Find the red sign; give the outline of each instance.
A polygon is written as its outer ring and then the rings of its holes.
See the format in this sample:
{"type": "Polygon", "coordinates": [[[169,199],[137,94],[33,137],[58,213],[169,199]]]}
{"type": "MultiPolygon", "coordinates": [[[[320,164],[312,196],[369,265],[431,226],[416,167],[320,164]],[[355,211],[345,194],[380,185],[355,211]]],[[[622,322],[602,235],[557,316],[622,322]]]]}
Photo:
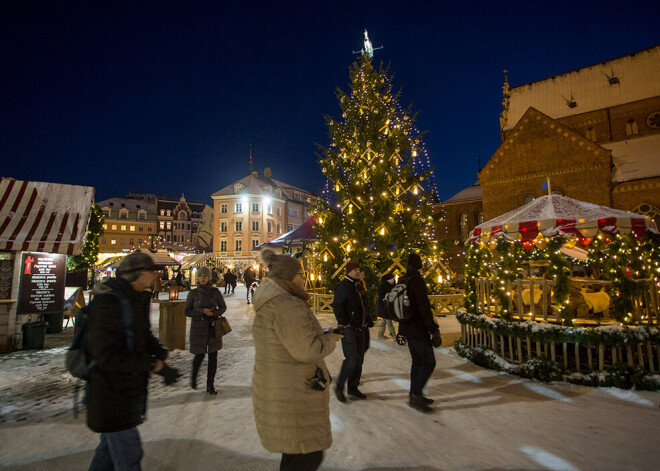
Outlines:
{"type": "Polygon", "coordinates": [[[64,294],[66,271],[66,255],[60,254],[34,253],[25,253],[22,258],[21,277],[19,291],[19,299],[17,314],[37,314],[63,311],[64,303],[64,294]]]}

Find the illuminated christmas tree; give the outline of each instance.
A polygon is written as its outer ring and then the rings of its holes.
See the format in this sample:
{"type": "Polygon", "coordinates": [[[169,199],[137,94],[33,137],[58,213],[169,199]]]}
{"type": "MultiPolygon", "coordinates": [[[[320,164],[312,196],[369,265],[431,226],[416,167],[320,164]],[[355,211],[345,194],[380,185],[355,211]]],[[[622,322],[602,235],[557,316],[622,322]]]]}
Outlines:
{"type": "Polygon", "coordinates": [[[434,241],[434,223],[432,207],[434,200],[434,188],[429,180],[431,171],[421,134],[414,126],[416,116],[409,107],[405,109],[399,105],[400,92],[392,92],[392,78],[382,64],[377,70],[372,64],[372,49],[365,32],[365,48],[360,57],[350,68],[350,90],[347,94],[339,88],[336,93],[341,109],[341,119],[326,117],[331,142],[328,148],[320,146],[319,163],[329,182],[323,199],[315,209],[316,222],[314,227],[320,239],[314,249],[309,287],[321,285],[331,288],[340,280],[345,262],[349,260],[358,261],[366,271],[367,284],[372,290],[378,285],[378,277],[386,273],[401,274],[405,271],[407,255],[414,250],[426,261],[423,273],[427,275],[427,280],[436,282],[447,274],[434,241]]]}

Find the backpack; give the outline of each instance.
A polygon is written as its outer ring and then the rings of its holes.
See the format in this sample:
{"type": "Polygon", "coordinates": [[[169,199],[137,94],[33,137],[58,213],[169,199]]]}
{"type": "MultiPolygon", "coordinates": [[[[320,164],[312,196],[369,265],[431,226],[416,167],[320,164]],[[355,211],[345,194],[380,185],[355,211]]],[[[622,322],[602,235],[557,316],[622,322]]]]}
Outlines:
{"type": "Polygon", "coordinates": [[[66,354],[66,367],[70,374],[78,379],[89,380],[89,372],[96,364],[96,360],[89,359],[85,351],[88,329],[87,322],[90,314],[96,304],[98,298],[106,294],[114,296],[119,302],[121,306],[123,327],[126,338],[126,347],[129,352],[133,352],[132,308],[129,301],[124,295],[117,291],[112,291],[97,295],[88,305],[83,307],[77,317],[75,323],[78,329],[66,354]]]}
{"type": "Polygon", "coordinates": [[[409,319],[411,315],[410,302],[407,292],[407,285],[410,279],[409,277],[402,277],[396,285],[385,295],[384,299],[386,306],[386,311],[389,318],[394,321],[403,321],[409,319]]]}

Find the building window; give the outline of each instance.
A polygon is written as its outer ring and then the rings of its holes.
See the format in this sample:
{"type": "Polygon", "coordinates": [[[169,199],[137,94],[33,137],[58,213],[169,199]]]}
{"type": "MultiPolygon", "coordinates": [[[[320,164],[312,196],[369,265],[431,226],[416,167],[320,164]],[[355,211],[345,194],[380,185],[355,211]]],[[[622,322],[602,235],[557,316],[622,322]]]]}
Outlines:
{"type": "Polygon", "coordinates": [[[235,243],[235,251],[241,251],[242,249],[242,240],[236,240],[235,243]]]}
{"type": "Polygon", "coordinates": [[[123,245],[121,246],[125,245],[125,238],[120,238],[120,245],[123,245]]]}
{"type": "Polygon", "coordinates": [[[220,208],[220,212],[224,214],[226,214],[228,211],[228,204],[221,204],[220,208]]]}
{"type": "Polygon", "coordinates": [[[172,223],[169,221],[167,221],[166,224],[166,228],[168,231],[172,229],[172,223]]]}
{"type": "Polygon", "coordinates": [[[222,252],[226,252],[227,250],[227,242],[226,240],[222,240],[221,242],[220,240],[220,251],[222,252]]]}
{"type": "Polygon", "coordinates": [[[141,220],[146,220],[146,212],[144,211],[140,211],[138,214],[138,219],[141,220]]]}
{"type": "Polygon", "coordinates": [[[160,215],[163,216],[165,216],[165,210],[163,209],[160,210],[160,215]]]}
{"type": "Polygon", "coordinates": [[[107,241],[106,237],[102,237],[101,242],[101,243],[105,245],[107,242],[107,241]]]}
{"type": "Polygon", "coordinates": [[[656,128],[654,129],[660,128],[660,112],[656,112],[649,114],[649,115],[646,120],[647,125],[651,128],[656,128]]]}
{"type": "Polygon", "coordinates": [[[301,199],[301,195],[299,193],[295,192],[294,191],[293,197],[294,195],[294,199],[300,201],[301,199]]]}
{"type": "Polygon", "coordinates": [[[242,231],[242,221],[236,221],[235,224],[235,231],[238,232],[242,231]]]}
{"type": "Polygon", "coordinates": [[[484,221],[484,219],[483,212],[478,212],[476,215],[476,225],[479,225],[483,223],[484,221]]]}
{"type": "Polygon", "coordinates": [[[639,130],[637,122],[633,119],[629,119],[626,124],[626,135],[630,136],[631,135],[635,135],[639,134],[639,130]]]}
{"type": "Polygon", "coordinates": [[[252,250],[254,251],[259,244],[259,239],[253,239],[252,242],[252,250]]]}
{"type": "Polygon", "coordinates": [[[289,206],[288,209],[288,215],[294,217],[301,217],[301,212],[299,207],[295,206],[289,206]]]}
{"type": "Polygon", "coordinates": [[[103,213],[104,217],[110,217],[111,213],[112,212],[108,209],[103,209],[103,213]]]}
{"type": "Polygon", "coordinates": [[[267,208],[267,214],[272,215],[272,205],[268,205],[267,208]]]}
{"type": "Polygon", "coordinates": [[[276,208],[276,216],[281,216],[281,209],[278,205],[276,208]]]}
{"type": "Polygon", "coordinates": [[[134,245],[134,240],[135,239],[131,238],[129,240],[129,245],[134,245]]]}
{"type": "Polygon", "coordinates": [[[188,230],[189,232],[190,228],[190,223],[186,223],[186,230],[188,230]]]}
{"type": "Polygon", "coordinates": [[[259,203],[252,203],[252,212],[259,212],[259,203]]]}
{"type": "Polygon", "coordinates": [[[171,210],[167,210],[166,213],[166,214],[168,217],[171,216],[171,210]]]}
{"type": "Polygon", "coordinates": [[[276,233],[279,234],[281,233],[281,227],[279,223],[277,223],[276,226],[276,233]]]}
{"type": "Polygon", "coordinates": [[[150,225],[147,229],[148,232],[152,232],[152,228],[150,225]]]}
{"type": "Polygon", "coordinates": [[[594,129],[591,125],[590,127],[588,127],[585,133],[585,137],[593,141],[596,141],[596,134],[594,129]]]}
{"type": "Polygon", "coordinates": [[[117,225],[113,224],[112,226],[112,230],[117,230],[117,225]]]}
{"type": "Polygon", "coordinates": [[[252,231],[259,231],[259,221],[252,221],[252,231]]]}
{"type": "Polygon", "coordinates": [[[164,221],[160,221],[159,226],[161,230],[164,230],[165,228],[165,223],[164,221]]]}
{"type": "Polygon", "coordinates": [[[143,232],[144,228],[143,226],[138,226],[138,230],[139,232],[143,232]]]}
{"type": "Polygon", "coordinates": [[[287,232],[289,232],[293,230],[294,229],[294,225],[292,224],[287,224],[287,232]]]}
{"type": "Polygon", "coordinates": [[[459,217],[459,229],[461,236],[462,241],[467,240],[468,236],[469,229],[468,224],[468,215],[464,213],[461,213],[459,217]]]}
{"type": "Polygon", "coordinates": [[[108,229],[108,225],[107,224],[103,224],[103,229],[106,230],[108,229]]]}
{"type": "Polygon", "coordinates": [[[220,232],[227,232],[227,222],[220,222],[220,232]]]}
{"type": "Polygon", "coordinates": [[[525,194],[522,200],[522,204],[525,205],[529,204],[530,203],[535,200],[535,197],[531,194],[525,194]]]}
{"type": "Polygon", "coordinates": [[[135,231],[136,229],[137,228],[133,225],[132,224],[129,228],[130,231],[135,231]]]}
{"type": "Polygon", "coordinates": [[[242,203],[235,203],[235,213],[241,213],[242,211],[242,203]]]}
{"type": "Polygon", "coordinates": [[[111,245],[116,245],[117,242],[115,238],[112,238],[111,241],[111,245]]]}
{"type": "Polygon", "coordinates": [[[141,245],[143,244],[144,240],[141,238],[138,239],[138,244],[141,245]]]}
{"type": "Polygon", "coordinates": [[[647,203],[643,203],[636,207],[633,212],[644,215],[649,216],[656,224],[656,226],[660,227],[660,210],[656,207],[651,204],[647,203]]]}
{"type": "Polygon", "coordinates": [[[119,212],[119,218],[122,219],[128,219],[128,210],[125,209],[121,209],[119,212]]]}
{"type": "Polygon", "coordinates": [[[267,222],[267,232],[270,233],[272,232],[272,224],[271,222],[267,222]]]}
{"type": "Polygon", "coordinates": [[[126,231],[127,226],[125,225],[121,225],[120,229],[122,230],[120,231],[126,231]]]}

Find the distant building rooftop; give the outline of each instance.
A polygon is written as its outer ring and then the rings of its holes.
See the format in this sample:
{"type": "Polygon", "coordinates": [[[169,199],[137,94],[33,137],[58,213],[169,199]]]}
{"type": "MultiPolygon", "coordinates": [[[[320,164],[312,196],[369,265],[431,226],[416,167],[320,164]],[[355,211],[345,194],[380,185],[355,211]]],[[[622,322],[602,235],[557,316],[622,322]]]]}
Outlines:
{"type": "Polygon", "coordinates": [[[440,203],[444,204],[455,203],[473,201],[477,201],[482,199],[482,194],[481,187],[479,181],[476,181],[473,185],[462,190],[453,196],[449,199],[440,203]]]}

